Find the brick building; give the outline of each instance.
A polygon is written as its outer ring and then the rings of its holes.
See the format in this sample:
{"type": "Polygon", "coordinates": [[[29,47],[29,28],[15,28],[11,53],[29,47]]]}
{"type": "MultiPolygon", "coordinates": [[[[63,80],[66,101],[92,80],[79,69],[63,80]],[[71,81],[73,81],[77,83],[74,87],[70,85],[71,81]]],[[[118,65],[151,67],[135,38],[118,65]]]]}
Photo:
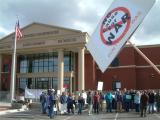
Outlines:
{"type": "MultiPolygon", "coordinates": [[[[121,87],[121,88],[134,89],[160,89],[160,76],[144,59],[144,58],[135,51],[133,47],[129,46],[125,46],[125,47],[119,54],[116,59],[112,63],[108,69],[103,73],[100,71],[94,62],[90,54],[89,53],[85,55],[85,59],[86,65],[85,69],[86,77],[85,75],[86,83],[86,87],[87,89],[91,88],[91,82],[95,90],[98,81],[103,81],[104,83],[104,90],[112,89],[114,88],[116,83],[120,83],[121,87]],[[89,68],[91,67],[92,69],[89,68]]],[[[143,46],[137,46],[160,70],[160,53],[157,51],[160,51],[160,45],[145,45],[143,46]]]]}

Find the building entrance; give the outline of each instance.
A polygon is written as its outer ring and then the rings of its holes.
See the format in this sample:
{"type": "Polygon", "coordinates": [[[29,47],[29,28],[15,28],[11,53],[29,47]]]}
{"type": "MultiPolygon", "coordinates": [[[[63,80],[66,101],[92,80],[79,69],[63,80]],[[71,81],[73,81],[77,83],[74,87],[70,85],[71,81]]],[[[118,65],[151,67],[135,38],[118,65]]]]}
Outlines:
{"type": "MultiPolygon", "coordinates": [[[[58,88],[58,78],[56,77],[39,77],[37,78],[19,78],[18,83],[19,83],[17,87],[18,88],[23,91],[24,91],[26,87],[30,89],[53,89],[57,90],[58,88]]],[[[70,91],[72,88],[70,87],[73,87],[69,84],[71,84],[71,78],[69,77],[65,77],[64,80],[64,88],[68,90],[66,91],[70,91]]]]}

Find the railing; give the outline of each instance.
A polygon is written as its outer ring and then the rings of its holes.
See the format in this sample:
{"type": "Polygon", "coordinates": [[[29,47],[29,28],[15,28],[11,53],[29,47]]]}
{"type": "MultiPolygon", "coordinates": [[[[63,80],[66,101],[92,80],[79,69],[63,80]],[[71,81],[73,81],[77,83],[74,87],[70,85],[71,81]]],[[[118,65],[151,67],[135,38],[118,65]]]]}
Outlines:
{"type": "Polygon", "coordinates": [[[2,102],[9,103],[10,101],[10,91],[0,91],[0,102],[2,102]]]}

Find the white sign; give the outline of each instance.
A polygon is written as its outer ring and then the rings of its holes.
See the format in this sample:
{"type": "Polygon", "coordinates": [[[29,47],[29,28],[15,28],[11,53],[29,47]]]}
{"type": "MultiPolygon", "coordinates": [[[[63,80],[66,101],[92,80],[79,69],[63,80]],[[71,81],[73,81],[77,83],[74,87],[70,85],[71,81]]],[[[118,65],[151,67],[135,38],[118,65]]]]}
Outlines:
{"type": "Polygon", "coordinates": [[[39,99],[40,97],[40,96],[44,90],[42,89],[31,89],[25,88],[25,98],[39,99]]]}
{"type": "Polygon", "coordinates": [[[103,82],[98,82],[98,85],[97,90],[103,90],[103,82]]]}
{"type": "Polygon", "coordinates": [[[120,89],[121,87],[121,82],[116,82],[116,89],[120,89]]]}
{"type": "Polygon", "coordinates": [[[91,39],[86,45],[87,48],[90,52],[94,59],[98,65],[102,72],[104,72],[113,60],[117,55],[126,42],[131,36],[142,21],[151,8],[155,2],[155,0],[114,0],[114,1],[101,20],[97,28],[91,37],[91,39]]]}

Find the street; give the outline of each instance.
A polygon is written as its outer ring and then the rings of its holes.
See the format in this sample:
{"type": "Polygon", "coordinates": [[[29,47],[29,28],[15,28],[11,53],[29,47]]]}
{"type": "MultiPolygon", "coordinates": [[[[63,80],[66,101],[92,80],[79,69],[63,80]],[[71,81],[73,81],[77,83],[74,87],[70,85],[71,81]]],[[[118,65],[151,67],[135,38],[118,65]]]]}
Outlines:
{"type": "MultiPolygon", "coordinates": [[[[150,114],[146,116],[148,117],[145,117],[141,118],[140,115],[134,112],[124,113],[101,113],[97,115],[98,114],[94,114],[90,116],[88,116],[87,112],[83,112],[82,115],[76,115],[78,114],[72,115],[56,115],[54,119],[55,120],[160,120],[160,114],[150,114]]],[[[46,115],[41,114],[39,111],[31,110],[33,111],[29,110],[24,112],[11,113],[4,115],[0,116],[0,120],[33,120],[31,119],[36,120],[44,120],[51,119],[46,115]]]]}

